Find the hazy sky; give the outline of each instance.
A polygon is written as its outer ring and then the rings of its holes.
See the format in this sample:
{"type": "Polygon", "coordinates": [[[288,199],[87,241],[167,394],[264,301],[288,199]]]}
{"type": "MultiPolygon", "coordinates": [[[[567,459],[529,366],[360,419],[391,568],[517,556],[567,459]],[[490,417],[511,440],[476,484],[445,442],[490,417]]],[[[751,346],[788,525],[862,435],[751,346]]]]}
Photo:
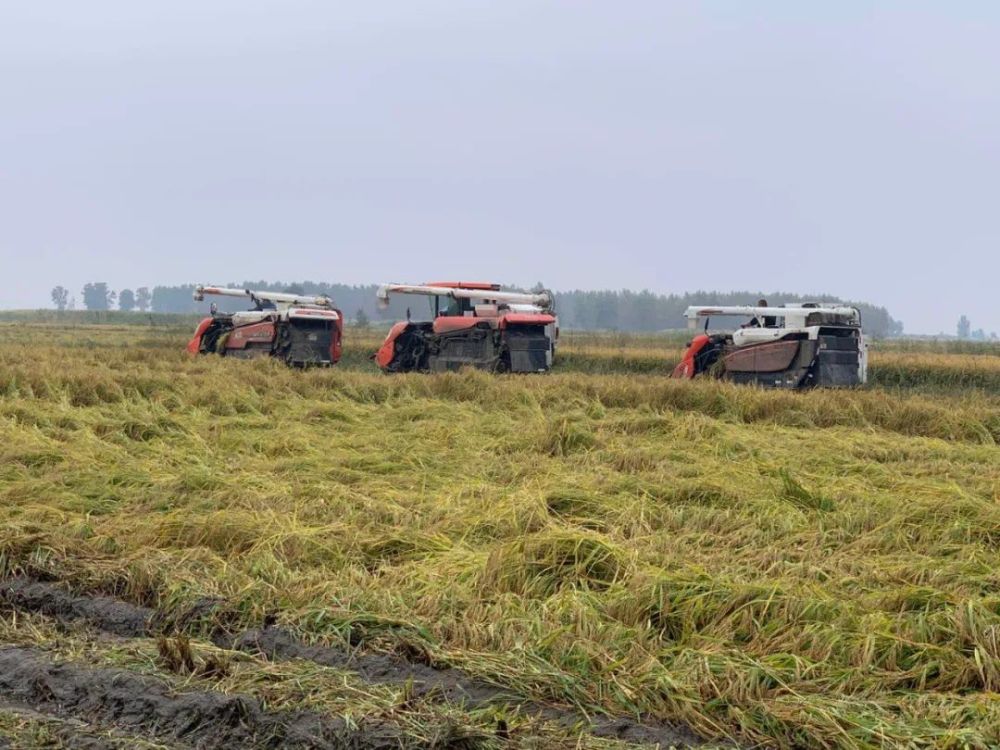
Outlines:
{"type": "Polygon", "coordinates": [[[106,280],[114,287],[252,278],[329,280],[356,283],[459,277],[571,288],[647,288],[659,292],[771,288],[836,294],[885,304],[913,332],[952,331],[962,312],[978,327],[1000,331],[1000,2],[745,2],[451,0],[344,2],[324,0],[0,0],[0,307],[47,307],[49,289],[59,282],[77,294],[86,280],[106,280]]]}

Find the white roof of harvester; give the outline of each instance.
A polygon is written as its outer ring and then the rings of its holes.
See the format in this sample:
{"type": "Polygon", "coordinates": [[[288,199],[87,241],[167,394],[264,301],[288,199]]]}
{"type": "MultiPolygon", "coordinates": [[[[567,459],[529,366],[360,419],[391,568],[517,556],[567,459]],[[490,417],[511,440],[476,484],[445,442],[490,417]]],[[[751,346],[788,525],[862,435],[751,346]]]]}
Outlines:
{"type": "Polygon", "coordinates": [[[379,285],[376,295],[379,306],[384,309],[389,303],[390,294],[409,294],[448,297],[458,299],[482,299],[513,304],[529,305],[543,309],[550,309],[552,305],[551,293],[545,291],[534,293],[511,292],[487,289],[444,286],[412,285],[394,283],[379,285]]]}
{"type": "Polygon", "coordinates": [[[193,297],[195,301],[203,301],[206,295],[233,297],[244,297],[256,301],[270,302],[276,305],[293,306],[306,306],[324,308],[332,308],[332,301],[327,295],[311,295],[242,289],[203,285],[197,285],[194,290],[193,297]]]}
{"type": "Polygon", "coordinates": [[[719,316],[764,317],[779,317],[784,318],[786,327],[804,326],[808,316],[815,313],[848,317],[855,325],[860,325],[860,313],[857,308],[845,306],[810,306],[796,305],[780,307],[762,307],[746,305],[748,306],[691,306],[686,309],[685,314],[690,326],[695,326],[698,319],[719,316]]]}

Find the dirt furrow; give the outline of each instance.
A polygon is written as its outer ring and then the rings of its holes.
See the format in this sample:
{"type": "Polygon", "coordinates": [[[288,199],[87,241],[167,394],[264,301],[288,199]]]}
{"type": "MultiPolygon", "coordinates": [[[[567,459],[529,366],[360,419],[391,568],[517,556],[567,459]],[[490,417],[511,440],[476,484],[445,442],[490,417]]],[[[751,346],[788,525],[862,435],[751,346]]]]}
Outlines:
{"type": "Polygon", "coordinates": [[[113,729],[100,730],[85,721],[75,718],[65,718],[41,712],[23,705],[0,702],[0,750],[13,750],[17,748],[40,747],[64,750],[169,750],[178,746],[160,741],[153,741],[113,729]],[[16,723],[15,727],[4,726],[10,721],[16,723]]]}
{"type": "MultiPolygon", "coordinates": [[[[425,747],[424,741],[409,736],[396,726],[378,720],[350,725],[345,720],[307,712],[268,712],[252,697],[211,692],[177,692],[164,680],[119,669],[94,668],[71,663],[52,662],[44,651],[28,647],[0,647],[0,698],[28,705],[49,715],[83,720],[106,726],[123,727],[177,743],[182,747],[210,750],[239,747],[280,748],[307,750],[338,748],[373,750],[425,747]]],[[[440,736],[434,746],[444,748],[468,748],[477,743],[457,730],[451,736],[440,736]]]]}
{"type": "MultiPolygon", "coordinates": [[[[635,743],[658,744],[662,747],[693,747],[704,743],[686,728],[653,719],[637,721],[631,718],[585,717],[573,709],[549,706],[521,698],[498,686],[473,678],[454,668],[440,668],[394,656],[359,652],[305,643],[288,630],[272,625],[235,634],[216,632],[211,639],[220,647],[261,655],[272,661],[303,659],[325,666],[353,672],[364,682],[385,685],[411,684],[414,696],[432,698],[476,708],[491,705],[513,707],[521,713],[585,732],[593,736],[635,743]]],[[[157,634],[163,629],[157,624],[165,621],[155,610],[136,606],[110,597],[75,595],[53,583],[16,578],[0,583],[0,600],[19,610],[40,613],[61,620],[81,620],[100,630],[124,637],[138,637],[157,634]]]]}

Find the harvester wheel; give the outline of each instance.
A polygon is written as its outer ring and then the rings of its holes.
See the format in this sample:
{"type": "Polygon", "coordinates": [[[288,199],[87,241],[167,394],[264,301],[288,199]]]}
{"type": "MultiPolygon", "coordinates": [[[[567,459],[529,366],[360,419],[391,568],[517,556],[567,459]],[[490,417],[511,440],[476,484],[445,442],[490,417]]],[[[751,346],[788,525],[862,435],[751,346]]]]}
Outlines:
{"type": "Polygon", "coordinates": [[[291,351],[291,334],[288,326],[278,326],[278,332],[274,350],[274,354],[289,366],[293,363],[290,361],[291,351]]]}
{"type": "Polygon", "coordinates": [[[491,370],[495,373],[509,373],[511,370],[511,365],[509,352],[505,347],[495,360],[491,370]]]}

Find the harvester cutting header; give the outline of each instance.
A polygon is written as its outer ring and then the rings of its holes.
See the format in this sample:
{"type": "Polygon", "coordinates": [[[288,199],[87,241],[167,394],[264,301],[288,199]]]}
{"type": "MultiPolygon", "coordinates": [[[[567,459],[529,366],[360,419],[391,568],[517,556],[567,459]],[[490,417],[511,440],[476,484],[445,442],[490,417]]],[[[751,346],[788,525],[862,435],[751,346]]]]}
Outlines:
{"type": "Polygon", "coordinates": [[[396,294],[428,296],[430,303],[430,321],[413,322],[410,317],[393,325],[383,344],[373,358],[385,372],[456,370],[464,366],[499,372],[544,372],[551,367],[558,331],[558,320],[554,311],[554,299],[551,292],[543,291],[533,293],[502,291],[499,284],[472,282],[434,282],[422,285],[388,284],[379,287],[376,293],[378,304],[384,309],[388,307],[390,296],[396,294]]]}
{"type": "Polygon", "coordinates": [[[331,299],[324,295],[305,295],[210,286],[196,286],[193,297],[197,301],[202,301],[208,296],[248,298],[255,305],[252,310],[229,313],[219,312],[213,302],[210,317],[202,320],[187,348],[190,353],[214,354],[247,359],[265,356],[277,357],[288,364],[298,366],[335,364],[340,359],[343,327],[343,319],[340,311],[334,307],[331,299]]]}
{"type": "Polygon", "coordinates": [[[673,372],[673,378],[691,378],[705,373],[737,382],[777,388],[793,388],[853,386],[867,383],[867,345],[863,335],[859,310],[853,307],[823,306],[813,303],[783,307],[770,307],[763,299],[758,306],[690,306],[685,313],[690,328],[698,329],[700,321],[704,321],[704,332],[691,341],[683,359],[673,372]],[[708,334],[709,319],[715,316],[751,317],[751,321],[730,333],[708,334]]]}

